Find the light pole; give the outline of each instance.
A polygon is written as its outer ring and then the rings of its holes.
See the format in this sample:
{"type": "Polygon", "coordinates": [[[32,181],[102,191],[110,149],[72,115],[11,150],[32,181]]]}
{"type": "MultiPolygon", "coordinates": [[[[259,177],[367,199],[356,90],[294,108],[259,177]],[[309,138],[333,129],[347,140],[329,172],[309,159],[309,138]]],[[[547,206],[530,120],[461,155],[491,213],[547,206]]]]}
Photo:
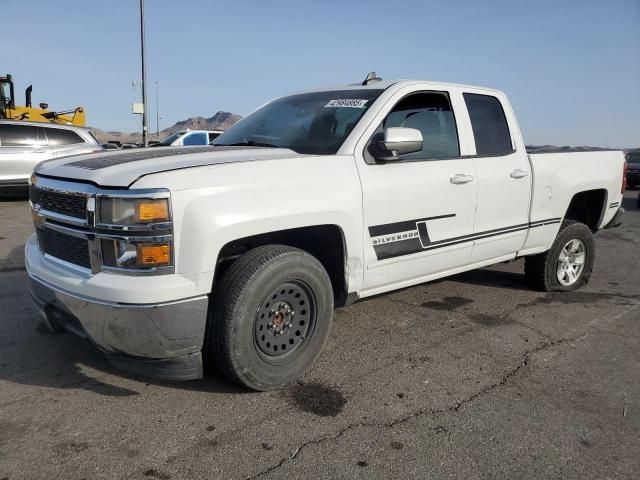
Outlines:
{"type": "Polygon", "coordinates": [[[140,20],[141,42],[141,57],[142,79],[143,124],[143,130],[142,135],[144,147],[148,147],[148,139],[147,135],[148,131],[148,114],[146,88],[146,75],[145,52],[145,40],[144,17],[144,0],[140,0],[140,20]]]}
{"type": "Polygon", "coordinates": [[[159,119],[160,119],[159,115],[159,111],[158,90],[158,81],[155,81],[156,91],[156,140],[159,141],[159,119]]]}

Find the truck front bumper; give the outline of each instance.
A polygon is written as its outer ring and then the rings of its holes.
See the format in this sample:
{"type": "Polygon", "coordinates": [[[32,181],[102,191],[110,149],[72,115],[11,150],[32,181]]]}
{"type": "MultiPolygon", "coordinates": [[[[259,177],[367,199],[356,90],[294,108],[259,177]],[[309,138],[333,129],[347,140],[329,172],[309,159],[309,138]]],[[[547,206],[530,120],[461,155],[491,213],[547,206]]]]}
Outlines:
{"type": "Polygon", "coordinates": [[[100,349],[114,366],[134,374],[166,380],[189,380],[202,378],[203,372],[201,351],[204,334],[200,327],[206,320],[208,300],[204,297],[163,304],[147,305],[129,305],[105,303],[95,299],[81,298],[59,290],[34,276],[30,275],[32,297],[40,309],[42,318],[52,330],[63,329],[88,339],[100,349]]]}
{"type": "MultiPolygon", "coordinates": [[[[134,374],[168,380],[187,380],[203,378],[202,354],[208,305],[208,296],[204,295],[167,302],[157,302],[141,304],[107,301],[73,292],[52,283],[51,274],[57,270],[55,266],[47,267],[47,261],[31,239],[26,248],[26,267],[29,276],[32,296],[40,311],[43,319],[53,330],[63,329],[88,339],[105,353],[112,365],[134,374]],[[43,278],[44,274],[49,274],[48,279],[43,278]]],[[[65,278],[59,276],[61,284],[65,278]]],[[[147,282],[153,282],[153,278],[148,278],[147,282]]]]}

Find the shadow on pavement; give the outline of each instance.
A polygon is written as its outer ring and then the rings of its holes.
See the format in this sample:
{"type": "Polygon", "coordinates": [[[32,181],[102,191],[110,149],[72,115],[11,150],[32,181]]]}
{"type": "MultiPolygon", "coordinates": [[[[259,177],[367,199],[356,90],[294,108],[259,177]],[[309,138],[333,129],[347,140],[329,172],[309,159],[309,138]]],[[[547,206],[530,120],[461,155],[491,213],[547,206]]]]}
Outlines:
{"type": "Polygon", "coordinates": [[[247,391],[235,386],[215,372],[207,374],[204,379],[185,382],[169,382],[130,375],[111,366],[103,355],[88,341],[69,333],[51,334],[44,325],[39,323],[34,330],[34,334],[25,339],[17,338],[15,342],[7,344],[0,344],[0,349],[6,352],[11,349],[12,353],[0,360],[0,379],[14,383],[60,389],[83,389],[100,395],[116,397],[138,396],[141,392],[135,389],[108,383],[101,374],[95,376],[85,373],[84,367],[103,373],[131,381],[139,382],[141,386],[151,384],[175,389],[217,393],[247,393],[247,391]]]}
{"type": "Polygon", "coordinates": [[[483,269],[479,269],[466,272],[447,278],[448,281],[456,282],[487,287],[502,288],[514,291],[535,291],[527,285],[523,273],[508,272],[495,270],[483,269]]]}
{"type": "Polygon", "coordinates": [[[137,395],[141,393],[131,381],[139,382],[137,386],[141,387],[152,384],[174,389],[224,393],[247,393],[215,372],[208,373],[205,379],[185,382],[162,381],[131,375],[110,365],[105,356],[87,340],[70,333],[52,334],[42,323],[28,292],[27,275],[23,272],[0,272],[0,351],[0,380],[20,384],[62,389],[83,389],[101,395],[119,397],[137,395]]]}

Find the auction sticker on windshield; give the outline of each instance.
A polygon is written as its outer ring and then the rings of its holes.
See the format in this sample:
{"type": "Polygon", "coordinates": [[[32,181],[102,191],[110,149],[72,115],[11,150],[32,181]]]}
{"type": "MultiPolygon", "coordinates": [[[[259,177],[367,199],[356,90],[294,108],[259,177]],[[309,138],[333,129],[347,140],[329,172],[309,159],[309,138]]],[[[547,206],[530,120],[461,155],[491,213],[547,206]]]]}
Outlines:
{"type": "Polygon", "coordinates": [[[325,106],[325,108],[364,108],[368,100],[364,99],[335,99],[329,101],[325,106]]]}

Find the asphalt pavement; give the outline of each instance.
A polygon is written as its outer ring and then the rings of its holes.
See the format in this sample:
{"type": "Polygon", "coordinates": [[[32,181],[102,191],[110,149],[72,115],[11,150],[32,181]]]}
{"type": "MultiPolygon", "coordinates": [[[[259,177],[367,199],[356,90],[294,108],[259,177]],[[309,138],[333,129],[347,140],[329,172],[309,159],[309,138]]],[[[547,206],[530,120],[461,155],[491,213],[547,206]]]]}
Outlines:
{"type": "Polygon", "coordinates": [[[520,260],[379,296],[337,310],[331,337],[322,356],[301,382],[277,392],[251,393],[238,388],[216,375],[188,383],[159,382],[131,376],[114,369],[88,342],[69,334],[47,334],[28,295],[22,248],[33,228],[25,199],[0,199],[0,480],[33,479],[130,479],[369,478],[640,479],[640,212],[635,205],[636,192],[627,192],[624,205],[627,210],[624,226],[597,234],[597,260],[590,284],[572,293],[540,293],[525,286],[520,260]]]}

